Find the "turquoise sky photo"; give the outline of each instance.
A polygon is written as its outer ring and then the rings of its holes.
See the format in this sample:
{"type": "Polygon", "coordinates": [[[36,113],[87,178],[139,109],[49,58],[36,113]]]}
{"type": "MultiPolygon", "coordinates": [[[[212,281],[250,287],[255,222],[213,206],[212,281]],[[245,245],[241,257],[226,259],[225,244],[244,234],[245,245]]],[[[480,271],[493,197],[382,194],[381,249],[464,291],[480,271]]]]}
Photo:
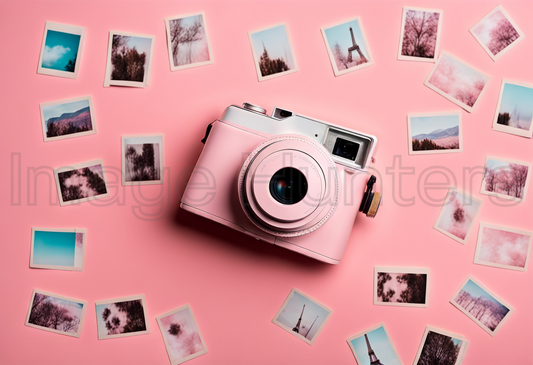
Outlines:
{"type": "Polygon", "coordinates": [[[495,304],[499,306],[503,306],[502,304],[478,285],[476,283],[469,279],[468,281],[462,289],[463,290],[467,292],[472,296],[476,298],[478,297],[482,297],[485,299],[490,301],[495,304]]]}
{"type": "Polygon", "coordinates": [[[523,129],[529,129],[533,116],[533,88],[526,87],[519,85],[508,83],[505,82],[500,106],[499,113],[509,113],[512,118],[518,118],[523,129]]]}
{"type": "MultiPolygon", "coordinates": [[[[383,326],[380,327],[367,333],[368,340],[374,353],[381,363],[388,365],[399,365],[401,364],[397,357],[395,352],[391,345],[391,344],[383,326]]],[[[370,358],[368,354],[368,349],[364,334],[350,341],[356,353],[358,358],[361,362],[360,365],[370,365],[370,358]]]]}
{"type": "Polygon", "coordinates": [[[76,237],[77,235],[82,236],[82,233],[70,232],[41,231],[36,230],[34,234],[33,253],[33,265],[40,265],[61,266],[74,267],[81,267],[82,247],[82,237],[76,237]]]}
{"type": "MultiPolygon", "coordinates": [[[[325,30],[326,35],[330,49],[332,50],[337,42],[343,51],[344,49],[347,53],[348,48],[353,46],[350,30],[350,26],[352,28],[355,40],[361,51],[368,61],[372,60],[371,59],[366,47],[362,33],[360,28],[359,21],[356,19],[340,25],[335,26],[325,30]]],[[[359,57],[357,52],[351,54],[354,58],[359,57]]]]}
{"type": "Polygon", "coordinates": [[[71,59],[73,62],[77,56],[81,36],[79,35],[51,30],[47,30],[45,45],[42,57],[42,67],[56,70],[65,71],[65,67],[71,59]]]}
{"type": "Polygon", "coordinates": [[[415,136],[419,134],[428,134],[436,130],[440,129],[444,130],[449,128],[459,126],[459,115],[442,115],[438,116],[410,117],[411,127],[411,135],[415,136]]]}

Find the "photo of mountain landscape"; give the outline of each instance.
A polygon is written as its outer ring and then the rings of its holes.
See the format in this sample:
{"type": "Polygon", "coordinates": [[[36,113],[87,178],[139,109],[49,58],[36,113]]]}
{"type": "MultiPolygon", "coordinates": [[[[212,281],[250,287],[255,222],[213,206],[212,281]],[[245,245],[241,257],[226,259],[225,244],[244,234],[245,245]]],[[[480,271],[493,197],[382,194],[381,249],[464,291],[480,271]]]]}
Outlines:
{"type": "Polygon", "coordinates": [[[432,114],[408,114],[409,145],[409,154],[424,154],[439,153],[462,152],[462,138],[461,117],[460,113],[436,113],[432,114]]]}
{"type": "Polygon", "coordinates": [[[96,133],[92,109],[92,101],[90,96],[80,98],[72,99],[49,103],[44,103],[40,105],[41,109],[41,117],[43,132],[43,136],[45,141],[68,138],[96,133]]]}

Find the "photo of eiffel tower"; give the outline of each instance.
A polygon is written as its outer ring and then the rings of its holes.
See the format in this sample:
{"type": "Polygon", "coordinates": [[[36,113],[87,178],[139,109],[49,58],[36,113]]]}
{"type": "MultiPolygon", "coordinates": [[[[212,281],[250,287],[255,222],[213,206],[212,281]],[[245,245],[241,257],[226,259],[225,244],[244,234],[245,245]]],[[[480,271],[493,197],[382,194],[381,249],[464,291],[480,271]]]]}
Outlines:
{"type": "Polygon", "coordinates": [[[356,362],[361,365],[401,365],[402,363],[384,325],[381,324],[359,333],[347,339],[347,341],[356,359],[356,362]]]}
{"type": "Polygon", "coordinates": [[[372,348],[368,339],[367,334],[364,335],[365,338],[368,350],[368,354],[370,358],[370,365],[385,365],[383,364],[382,364],[375,354],[372,348]]]}

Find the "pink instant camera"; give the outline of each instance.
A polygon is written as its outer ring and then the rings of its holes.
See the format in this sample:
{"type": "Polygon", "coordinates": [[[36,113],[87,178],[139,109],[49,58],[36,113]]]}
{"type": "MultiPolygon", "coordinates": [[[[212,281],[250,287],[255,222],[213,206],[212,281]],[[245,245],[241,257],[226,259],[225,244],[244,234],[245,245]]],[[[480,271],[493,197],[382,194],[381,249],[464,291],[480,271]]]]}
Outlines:
{"type": "Polygon", "coordinates": [[[223,116],[209,125],[204,140],[205,145],[182,197],[181,208],[225,225],[256,238],[288,249],[330,264],[338,264],[343,256],[357,212],[361,211],[370,217],[375,217],[382,195],[371,191],[376,178],[368,175],[368,165],[377,142],[377,137],[298,115],[276,107],[270,118],[263,108],[246,103],[241,107],[233,105],[227,108],[223,116]]]}

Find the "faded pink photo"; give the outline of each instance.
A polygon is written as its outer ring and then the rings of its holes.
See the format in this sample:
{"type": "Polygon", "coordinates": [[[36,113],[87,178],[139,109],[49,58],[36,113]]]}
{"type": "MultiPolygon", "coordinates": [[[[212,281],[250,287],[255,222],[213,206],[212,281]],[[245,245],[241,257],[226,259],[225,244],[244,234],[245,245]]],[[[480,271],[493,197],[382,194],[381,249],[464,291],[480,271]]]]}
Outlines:
{"type": "Polygon", "coordinates": [[[486,159],[483,179],[480,193],[520,202],[524,202],[530,176],[531,164],[515,161],[492,157],[487,157],[486,159]]]}
{"type": "Polygon", "coordinates": [[[487,83],[490,78],[448,53],[443,52],[426,80],[424,84],[430,88],[461,107],[469,112],[472,112],[487,83]]]}
{"type": "Polygon", "coordinates": [[[473,27],[470,31],[472,34],[493,60],[495,60],[523,38],[523,34],[513,22],[502,7],[498,6],[473,27]]]}
{"type": "Polygon", "coordinates": [[[533,233],[531,232],[481,223],[479,233],[474,263],[479,264],[522,271],[526,271],[529,256],[533,233]]]}
{"type": "Polygon", "coordinates": [[[466,243],[470,231],[479,211],[482,201],[476,198],[467,195],[451,187],[445,202],[440,214],[434,226],[435,229],[443,233],[453,239],[461,243],[466,243]]]}

